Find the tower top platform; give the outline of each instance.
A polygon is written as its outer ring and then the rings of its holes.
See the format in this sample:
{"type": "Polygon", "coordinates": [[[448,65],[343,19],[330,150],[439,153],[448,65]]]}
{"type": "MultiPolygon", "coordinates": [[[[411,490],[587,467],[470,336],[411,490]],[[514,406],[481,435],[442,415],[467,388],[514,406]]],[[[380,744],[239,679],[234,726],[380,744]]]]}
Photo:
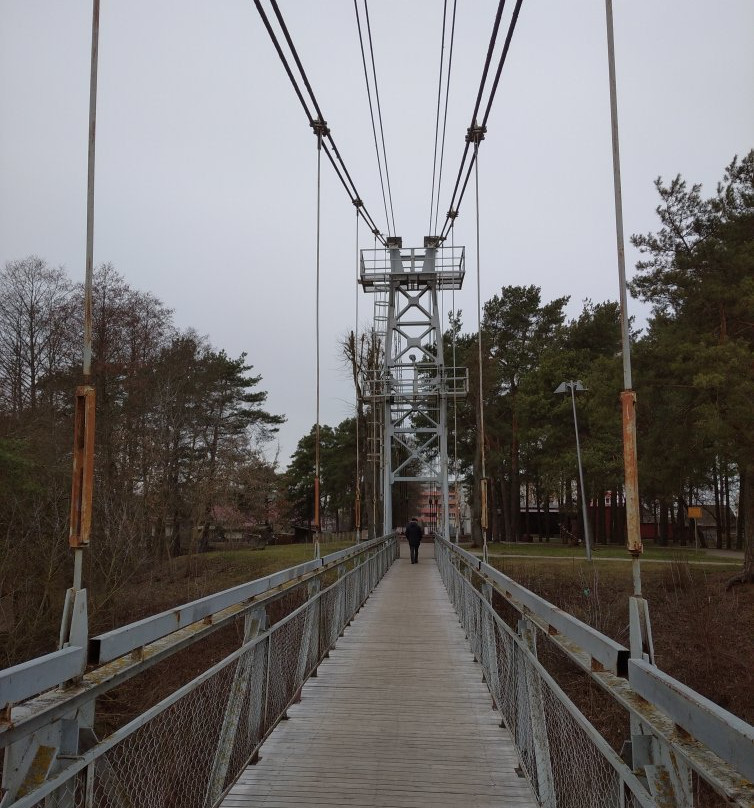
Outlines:
{"type": "Polygon", "coordinates": [[[361,251],[360,270],[360,282],[365,292],[384,291],[397,282],[402,286],[409,289],[419,288],[429,283],[435,285],[437,290],[456,290],[461,289],[465,272],[465,247],[440,246],[436,247],[410,248],[392,247],[361,251]]]}

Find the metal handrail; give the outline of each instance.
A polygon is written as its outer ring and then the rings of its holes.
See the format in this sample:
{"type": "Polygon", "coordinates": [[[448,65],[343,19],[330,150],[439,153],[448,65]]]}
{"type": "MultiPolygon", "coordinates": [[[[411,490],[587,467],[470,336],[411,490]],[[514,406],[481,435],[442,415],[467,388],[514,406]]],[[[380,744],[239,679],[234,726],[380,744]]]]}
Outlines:
{"type": "MultiPolygon", "coordinates": [[[[229,608],[246,603],[293,582],[301,583],[312,573],[331,568],[378,546],[387,537],[379,537],[372,540],[222,591],[196,600],[91,638],[86,656],[89,665],[99,666],[131,653],[200,621],[205,620],[229,608]]],[[[10,704],[16,704],[67,682],[81,670],[81,659],[85,649],[71,646],[0,671],[0,710],[6,710],[10,704]]],[[[4,727],[0,721],[0,734],[4,727]]]]}
{"type": "Polygon", "coordinates": [[[436,544],[472,581],[475,575],[481,584],[487,584],[524,618],[539,629],[542,635],[562,651],[607,692],[643,727],[660,746],[669,749],[731,803],[743,806],[754,805],[754,727],[705,698],[645,660],[631,659],[627,649],[524,587],[472,554],[437,536],[436,544]]]}
{"type": "MultiPolygon", "coordinates": [[[[87,795],[93,792],[96,777],[115,778],[106,757],[112,749],[139,732],[144,733],[151,721],[162,721],[172,707],[195,700],[200,689],[214,677],[234,677],[223,726],[234,727],[238,709],[250,710],[253,699],[264,699],[258,709],[258,733],[253,744],[243,752],[245,765],[257,751],[332,645],[399,553],[398,542],[391,534],[289,569],[180,607],[185,619],[213,607],[225,607],[209,614],[213,620],[185,625],[142,646],[133,644],[140,639],[155,637],[157,628],[164,625],[162,614],[126,627],[119,648],[139,649],[140,659],[121,657],[88,672],[78,684],[47,693],[13,710],[13,720],[0,727],[0,746],[8,747],[3,784],[10,790],[2,804],[22,808],[34,805],[55,791],[65,803],[81,784],[71,786],[74,778],[85,777],[87,795]],[[184,649],[243,614],[253,621],[255,636],[246,637],[240,648],[150,709],[85,751],[71,755],[64,747],[71,734],[63,724],[73,715],[92,716],[95,698],[178,650],[184,649]],[[58,736],[57,763],[41,782],[31,768],[25,775],[16,767],[37,730],[47,746],[58,736]],[[303,586],[307,587],[306,601],[265,631],[260,616],[272,602],[303,586]],[[259,648],[263,647],[266,661],[257,671],[266,671],[266,677],[253,692],[247,674],[259,648]],[[285,664],[285,681],[270,681],[273,649],[278,654],[294,655],[285,664]],[[321,588],[322,576],[337,570],[337,580],[321,588]],[[245,686],[250,700],[238,701],[238,695],[245,686]],[[326,619],[324,603],[330,603],[330,616],[326,619]],[[300,637],[291,647],[290,636],[300,637]],[[297,620],[299,629],[290,628],[297,620]]],[[[240,773],[238,759],[229,770],[230,760],[220,741],[202,738],[201,743],[218,744],[210,779],[201,786],[203,805],[216,805],[228,779],[240,773]]],[[[138,788],[152,788],[148,777],[138,788]]],[[[138,791],[134,804],[139,804],[145,795],[138,791]]],[[[155,769],[152,776],[157,783],[162,775],[155,769]]]]}

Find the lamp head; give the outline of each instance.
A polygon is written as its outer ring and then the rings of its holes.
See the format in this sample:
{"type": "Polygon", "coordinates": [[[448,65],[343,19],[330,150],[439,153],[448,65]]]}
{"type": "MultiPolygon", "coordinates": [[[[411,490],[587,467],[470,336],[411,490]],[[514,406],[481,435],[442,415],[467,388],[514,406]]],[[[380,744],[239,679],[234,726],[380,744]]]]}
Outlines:
{"type": "Polygon", "coordinates": [[[555,394],[566,394],[572,390],[575,392],[584,392],[589,389],[585,388],[580,380],[574,381],[563,381],[554,391],[555,394]]]}

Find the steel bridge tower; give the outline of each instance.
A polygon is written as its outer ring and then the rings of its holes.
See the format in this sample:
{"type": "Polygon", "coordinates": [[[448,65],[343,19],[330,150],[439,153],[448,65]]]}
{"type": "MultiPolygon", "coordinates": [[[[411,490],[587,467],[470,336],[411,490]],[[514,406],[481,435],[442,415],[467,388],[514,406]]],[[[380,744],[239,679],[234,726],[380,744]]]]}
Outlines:
{"type": "Polygon", "coordinates": [[[436,483],[442,497],[440,532],[446,539],[450,539],[449,522],[447,407],[449,399],[466,395],[468,388],[467,368],[445,367],[438,292],[460,290],[464,276],[464,247],[442,247],[438,237],[425,237],[424,248],[403,249],[400,237],[387,238],[387,248],[361,251],[360,282],[365,292],[375,293],[375,332],[382,345],[382,367],[365,372],[363,390],[375,413],[382,407],[382,437],[380,451],[384,528],[386,532],[393,530],[392,487],[394,482],[436,483]]]}

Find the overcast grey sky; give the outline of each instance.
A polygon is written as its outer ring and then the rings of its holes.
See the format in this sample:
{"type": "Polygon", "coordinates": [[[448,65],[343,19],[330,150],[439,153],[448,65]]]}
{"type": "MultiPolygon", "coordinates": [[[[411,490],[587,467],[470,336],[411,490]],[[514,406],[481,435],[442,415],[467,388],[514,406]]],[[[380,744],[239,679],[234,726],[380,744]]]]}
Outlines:
{"type": "MultiPolygon", "coordinates": [[[[288,415],[279,440],[283,464],[314,420],[314,279],[316,143],[251,0],[102,0],[96,180],[95,263],[111,261],[132,286],[153,292],[174,309],[179,327],[193,326],[234,356],[246,350],[269,393],[269,409],[288,415]]],[[[618,297],[613,209],[604,1],[525,0],[480,157],[482,298],[486,299],[507,284],[538,284],[546,300],[568,293],[574,317],[585,298],[601,301],[618,297]]],[[[626,235],[655,228],[653,179],[681,173],[711,193],[729,159],[754,147],[753,0],[615,0],[616,51],[626,235]]],[[[84,274],[87,125],[91,0],[0,0],[0,262],[36,253],[80,280],[84,274]]],[[[372,0],[370,10],[397,227],[405,246],[421,246],[429,215],[442,0],[372,0]]],[[[382,228],[384,221],[352,0],[280,0],[280,5],[331,130],[365,203],[382,228]]],[[[331,170],[324,169],[322,206],[322,421],[334,425],[353,412],[353,391],[336,343],[354,323],[356,260],[355,211],[331,170]]],[[[447,211],[451,179],[457,171],[497,3],[492,0],[459,0],[441,211],[447,211]]],[[[473,196],[469,192],[456,225],[456,244],[466,244],[468,269],[475,268],[473,196]]],[[[472,271],[455,305],[464,309],[466,328],[475,327],[475,288],[472,271]]],[[[361,247],[372,247],[372,237],[361,227],[361,247]]],[[[361,297],[364,322],[372,299],[361,297]]],[[[628,249],[629,273],[636,256],[628,249]]]]}

